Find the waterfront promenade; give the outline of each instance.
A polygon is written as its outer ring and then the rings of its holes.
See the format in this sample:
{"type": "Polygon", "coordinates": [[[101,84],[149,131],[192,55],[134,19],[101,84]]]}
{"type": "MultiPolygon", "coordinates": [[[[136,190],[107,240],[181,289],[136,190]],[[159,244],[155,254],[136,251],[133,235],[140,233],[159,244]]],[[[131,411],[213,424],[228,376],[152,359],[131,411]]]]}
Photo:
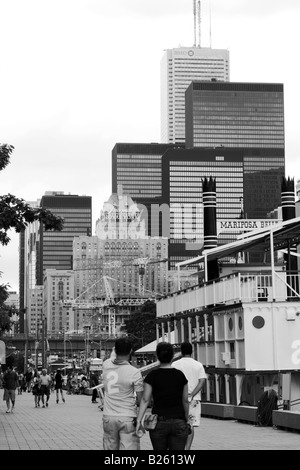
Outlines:
{"type": "MultiPolygon", "coordinates": [[[[49,408],[34,408],[34,395],[26,392],[16,396],[16,405],[13,413],[6,414],[6,403],[2,400],[3,390],[0,390],[1,395],[0,418],[0,451],[9,450],[17,451],[22,450],[98,450],[102,451],[102,413],[96,404],[91,404],[91,396],[85,395],[65,395],[66,403],[56,404],[55,394],[51,393],[49,408]]],[[[196,428],[195,435],[191,451],[214,450],[300,450],[300,433],[289,432],[268,427],[258,427],[251,424],[245,424],[230,420],[222,420],[202,418],[201,428],[196,428]]],[[[141,438],[141,450],[152,450],[149,434],[147,433],[141,438]]]]}

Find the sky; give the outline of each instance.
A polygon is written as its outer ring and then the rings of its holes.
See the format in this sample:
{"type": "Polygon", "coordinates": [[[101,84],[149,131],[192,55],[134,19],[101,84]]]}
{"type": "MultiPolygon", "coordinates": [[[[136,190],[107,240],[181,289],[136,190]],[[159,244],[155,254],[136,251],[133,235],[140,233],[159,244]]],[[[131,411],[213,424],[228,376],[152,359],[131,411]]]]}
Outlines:
{"type": "MultiPolygon", "coordinates": [[[[29,202],[39,200],[46,191],[62,191],[66,193],[92,196],[93,232],[103,204],[111,194],[111,152],[117,142],[143,143],[160,142],[160,62],[165,50],[182,46],[192,46],[194,42],[193,0],[0,0],[0,143],[9,143],[15,148],[9,165],[0,173],[1,196],[10,193],[29,202]]],[[[201,46],[228,49],[230,56],[230,82],[284,83],[286,164],[286,176],[300,180],[299,135],[298,112],[300,108],[299,80],[300,0],[201,0],[201,46]]],[[[9,284],[9,290],[19,291],[19,235],[10,230],[11,242],[6,247],[0,246],[0,284],[9,284]]]]}

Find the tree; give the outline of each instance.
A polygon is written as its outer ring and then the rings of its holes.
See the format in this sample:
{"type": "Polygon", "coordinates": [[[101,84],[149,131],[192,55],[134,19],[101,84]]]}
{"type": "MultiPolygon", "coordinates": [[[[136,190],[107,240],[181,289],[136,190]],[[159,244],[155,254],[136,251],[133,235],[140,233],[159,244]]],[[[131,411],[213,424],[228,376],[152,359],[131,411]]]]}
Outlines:
{"type": "MultiPolygon", "coordinates": [[[[64,220],[60,217],[55,215],[48,209],[41,207],[33,208],[24,200],[10,194],[0,196],[0,244],[6,246],[10,241],[8,234],[9,229],[13,229],[18,233],[25,229],[29,224],[35,221],[40,221],[44,226],[45,230],[50,230],[61,231],[63,228],[64,220]]],[[[8,289],[9,285],[2,284],[0,287],[0,334],[5,331],[9,331],[11,323],[9,315],[9,311],[4,304],[8,297],[8,289]]],[[[4,144],[0,144],[0,172],[8,165],[12,153],[14,149],[13,145],[4,144]]]]}
{"type": "Polygon", "coordinates": [[[129,337],[131,336],[133,341],[133,349],[134,351],[140,348],[140,347],[153,341],[156,339],[156,303],[152,301],[148,301],[140,307],[142,308],[130,314],[129,318],[125,320],[126,330],[129,337]]]}
{"type": "MultiPolygon", "coordinates": [[[[32,207],[22,199],[16,197],[10,194],[6,195],[0,197],[0,244],[5,245],[9,244],[10,239],[7,234],[8,230],[13,229],[18,233],[25,229],[29,224],[37,220],[44,224],[45,230],[55,230],[62,231],[64,220],[60,217],[55,215],[48,209],[41,207],[32,208],[32,207]]],[[[0,144],[0,171],[6,167],[9,162],[11,153],[13,152],[14,147],[6,144],[0,144]]]]}

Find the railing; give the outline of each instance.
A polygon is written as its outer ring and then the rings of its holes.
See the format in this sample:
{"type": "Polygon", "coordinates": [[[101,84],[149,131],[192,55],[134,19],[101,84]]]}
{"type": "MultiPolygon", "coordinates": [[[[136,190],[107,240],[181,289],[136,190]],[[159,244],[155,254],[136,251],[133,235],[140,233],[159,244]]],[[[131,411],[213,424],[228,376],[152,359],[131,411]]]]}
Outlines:
{"type": "Polygon", "coordinates": [[[208,282],[201,286],[196,286],[180,291],[174,293],[157,302],[157,315],[158,317],[194,309],[204,308],[210,306],[243,302],[282,302],[290,300],[300,301],[300,274],[287,274],[285,271],[275,272],[274,281],[274,286],[272,275],[258,274],[260,275],[244,274],[238,273],[223,277],[215,281],[208,282]]]}

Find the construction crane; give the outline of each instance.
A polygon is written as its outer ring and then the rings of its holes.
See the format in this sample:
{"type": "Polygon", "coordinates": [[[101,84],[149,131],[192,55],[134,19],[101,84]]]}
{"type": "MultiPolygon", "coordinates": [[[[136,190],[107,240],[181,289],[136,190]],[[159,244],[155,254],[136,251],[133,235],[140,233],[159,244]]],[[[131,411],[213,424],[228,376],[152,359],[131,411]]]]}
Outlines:
{"type": "Polygon", "coordinates": [[[122,260],[117,260],[107,261],[103,263],[103,266],[115,268],[129,266],[138,266],[139,286],[139,294],[144,297],[145,293],[145,277],[146,269],[147,265],[151,264],[164,263],[169,261],[169,258],[158,259],[156,258],[143,257],[139,258],[122,260]]]}
{"type": "MultiPolygon", "coordinates": [[[[133,285],[108,276],[103,276],[90,286],[76,298],[64,301],[60,301],[63,307],[68,308],[90,310],[98,310],[98,314],[102,315],[107,314],[108,316],[108,321],[109,335],[115,335],[116,325],[116,308],[124,306],[140,306],[149,300],[155,300],[161,294],[145,289],[143,290],[151,295],[147,297],[129,298],[121,298],[120,300],[116,300],[111,286],[110,281],[116,281],[132,287],[133,285]],[[82,300],[81,298],[101,280],[103,280],[105,291],[105,298],[101,299],[98,299],[94,297],[88,300],[82,300]]],[[[85,326],[86,328],[91,326],[89,321],[85,326]]]]}

